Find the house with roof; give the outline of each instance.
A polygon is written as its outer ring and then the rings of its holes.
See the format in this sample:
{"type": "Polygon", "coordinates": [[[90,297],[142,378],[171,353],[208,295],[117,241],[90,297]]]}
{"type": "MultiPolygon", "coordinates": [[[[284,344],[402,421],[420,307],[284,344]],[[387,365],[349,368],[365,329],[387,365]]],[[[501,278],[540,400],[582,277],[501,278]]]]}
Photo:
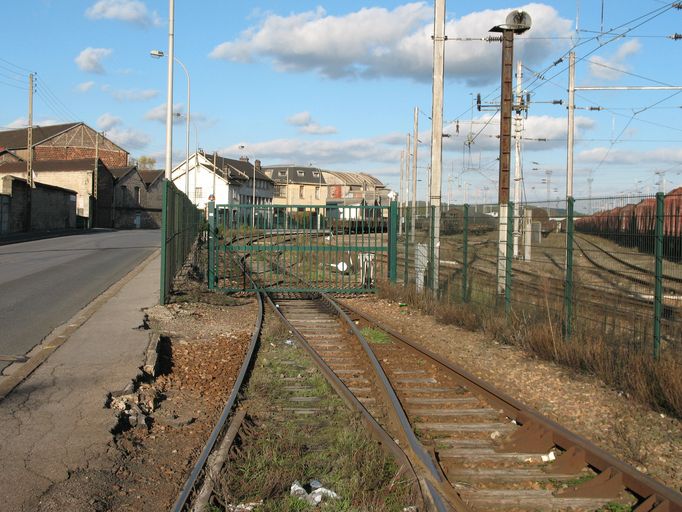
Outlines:
{"type": "MultiPolygon", "coordinates": [[[[82,122],[69,123],[43,126],[33,126],[32,133],[33,160],[76,160],[90,158],[94,160],[96,156],[108,167],[122,167],[128,165],[129,153],[102,134],[82,122]]],[[[0,131],[0,152],[8,152],[3,158],[0,153],[0,165],[4,158],[10,159],[16,157],[25,161],[28,157],[28,128],[17,129],[0,131]]]]}
{"type": "Polygon", "coordinates": [[[162,187],[164,174],[164,170],[141,170],[136,166],[127,166],[119,168],[109,169],[114,179],[113,198],[113,227],[119,229],[156,229],[161,227],[162,203],[162,187]]]}
{"type": "Polygon", "coordinates": [[[327,184],[322,170],[315,167],[291,165],[276,165],[265,168],[263,172],[275,182],[275,192],[272,204],[279,205],[316,205],[325,206],[327,197],[327,184]]]}
{"type": "MultiPolygon", "coordinates": [[[[101,159],[87,158],[83,159],[38,160],[33,162],[34,182],[76,191],[76,211],[82,222],[91,227],[111,227],[113,223],[113,211],[112,207],[113,193],[113,176],[101,159]]],[[[13,176],[22,179],[26,179],[26,162],[22,161],[0,163],[0,178],[6,176],[13,176]]]]}
{"type": "Polygon", "coordinates": [[[205,208],[209,201],[214,200],[216,204],[244,205],[253,203],[258,204],[272,204],[274,192],[274,182],[262,172],[260,163],[257,159],[253,165],[245,156],[238,160],[222,157],[216,154],[207,154],[200,150],[189,157],[189,167],[183,159],[172,171],[171,179],[179,190],[184,191],[186,187],[186,177],[189,177],[189,197],[198,208],[205,208]]]}

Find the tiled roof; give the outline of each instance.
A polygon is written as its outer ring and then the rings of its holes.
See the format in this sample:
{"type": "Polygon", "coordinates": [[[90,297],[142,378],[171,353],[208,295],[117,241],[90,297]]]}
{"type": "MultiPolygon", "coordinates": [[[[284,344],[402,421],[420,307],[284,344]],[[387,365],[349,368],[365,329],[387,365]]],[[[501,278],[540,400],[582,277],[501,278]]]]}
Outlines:
{"type": "MultiPolygon", "coordinates": [[[[21,149],[27,147],[28,128],[0,131],[0,149],[21,149]]],[[[33,132],[32,136],[34,145],[40,143],[82,123],[78,122],[70,123],[43,126],[33,126],[33,132]]]]}
{"type": "MultiPolygon", "coordinates": [[[[74,171],[93,170],[95,161],[92,157],[86,159],[64,160],[38,160],[33,162],[33,168],[35,172],[58,171],[74,171]]],[[[0,164],[0,172],[3,173],[26,171],[26,162],[8,162],[4,164],[0,164]]],[[[100,159],[99,165],[106,168],[100,159]]]]}
{"type": "Polygon", "coordinates": [[[324,177],[324,172],[320,169],[312,167],[291,165],[281,165],[277,166],[269,166],[262,170],[277,183],[308,184],[326,184],[324,177]]]}
{"type": "Polygon", "coordinates": [[[155,181],[164,176],[165,172],[164,170],[137,170],[140,176],[146,187],[151,186],[155,181]]]}

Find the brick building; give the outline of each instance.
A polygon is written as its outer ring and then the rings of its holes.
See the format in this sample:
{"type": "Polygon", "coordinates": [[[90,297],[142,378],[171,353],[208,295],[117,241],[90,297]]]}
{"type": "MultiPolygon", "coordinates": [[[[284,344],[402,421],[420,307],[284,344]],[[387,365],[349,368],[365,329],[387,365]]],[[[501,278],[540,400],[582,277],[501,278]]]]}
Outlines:
{"type": "MultiPolygon", "coordinates": [[[[94,160],[96,155],[109,168],[127,166],[129,153],[106,137],[82,122],[44,126],[34,126],[32,135],[33,155],[34,161],[49,160],[76,160],[90,158],[94,160]]],[[[27,142],[28,128],[0,131],[0,165],[4,162],[20,159],[25,161],[28,156],[27,142]]]]}
{"type": "MultiPolygon", "coordinates": [[[[33,166],[35,182],[65,188],[76,192],[76,207],[78,216],[87,218],[88,224],[93,227],[111,227],[113,223],[113,176],[101,160],[97,161],[97,180],[96,194],[93,194],[93,181],[95,177],[95,160],[88,158],[73,160],[45,160],[35,161],[33,166]]],[[[9,162],[0,165],[0,178],[4,176],[14,176],[25,180],[26,174],[26,162],[9,162]]]]}
{"type": "Polygon", "coordinates": [[[155,229],[161,227],[163,170],[140,170],[134,165],[121,168],[114,168],[110,170],[114,178],[113,207],[113,227],[125,229],[155,229]]]}

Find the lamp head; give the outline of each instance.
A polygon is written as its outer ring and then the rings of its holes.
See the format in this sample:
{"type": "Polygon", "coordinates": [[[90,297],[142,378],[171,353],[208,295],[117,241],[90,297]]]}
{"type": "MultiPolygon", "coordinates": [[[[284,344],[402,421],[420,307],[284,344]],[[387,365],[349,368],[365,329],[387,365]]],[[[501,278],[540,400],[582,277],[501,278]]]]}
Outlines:
{"type": "Polygon", "coordinates": [[[150,50],[150,55],[154,58],[161,58],[165,56],[164,52],[161,50],[152,50],[151,52],[150,50]]]}

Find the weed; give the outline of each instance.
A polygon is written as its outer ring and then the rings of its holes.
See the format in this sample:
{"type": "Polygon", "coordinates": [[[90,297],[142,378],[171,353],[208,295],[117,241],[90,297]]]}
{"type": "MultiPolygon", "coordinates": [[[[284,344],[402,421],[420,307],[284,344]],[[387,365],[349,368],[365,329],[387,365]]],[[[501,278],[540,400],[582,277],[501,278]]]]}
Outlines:
{"type": "Polygon", "coordinates": [[[604,512],[632,512],[632,506],[618,503],[616,502],[610,502],[603,506],[601,510],[604,512]]]}
{"type": "Polygon", "coordinates": [[[374,328],[368,327],[361,328],[361,335],[371,343],[378,344],[390,344],[391,342],[388,334],[381,330],[374,328]]]}

